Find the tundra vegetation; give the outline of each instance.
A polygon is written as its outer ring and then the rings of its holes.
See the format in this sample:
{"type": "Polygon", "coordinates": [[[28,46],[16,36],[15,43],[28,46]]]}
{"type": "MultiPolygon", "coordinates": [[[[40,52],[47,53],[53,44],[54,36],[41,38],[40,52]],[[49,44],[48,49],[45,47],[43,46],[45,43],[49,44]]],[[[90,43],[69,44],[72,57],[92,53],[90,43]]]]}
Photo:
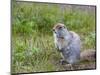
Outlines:
{"type": "MultiPolygon", "coordinates": [[[[59,52],[55,48],[53,35],[52,28],[56,23],[61,22],[59,23],[64,23],[68,29],[74,31],[80,35],[82,42],[82,47],[81,51],[91,49],[95,50],[95,46],[96,42],[95,37],[96,32],[95,27],[95,6],[87,6],[75,5],[55,4],[43,3],[25,2],[17,2],[13,1],[12,4],[12,23],[11,28],[12,36],[11,40],[12,44],[12,73],[17,73],[36,72],[40,72],[55,71],[70,70],[70,68],[63,66],[57,62],[59,61],[61,57],[59,52]]],[[[95,61],[91,62],[84,61],[86,62],[79,63],[79,64],[75,69],[75,70],[80,69],[94,69],[95,67],[95,61]]]]}

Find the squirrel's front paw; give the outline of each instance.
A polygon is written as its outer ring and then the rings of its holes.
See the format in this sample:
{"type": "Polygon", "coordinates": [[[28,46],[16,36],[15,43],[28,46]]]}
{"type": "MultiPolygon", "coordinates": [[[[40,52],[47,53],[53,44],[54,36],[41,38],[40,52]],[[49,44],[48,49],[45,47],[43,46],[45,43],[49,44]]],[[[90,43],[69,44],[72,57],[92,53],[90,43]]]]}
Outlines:
{"type": "Polygon", "coordinates": [[[59,61],[61,65],[65,65],[67,62],[63,59],[62,59],[59,61]]]}
{"type": "Polygon", "coordinates": [[[61,49],[57,49],[58,52],[62,52],[62,50],[61,49]]]}

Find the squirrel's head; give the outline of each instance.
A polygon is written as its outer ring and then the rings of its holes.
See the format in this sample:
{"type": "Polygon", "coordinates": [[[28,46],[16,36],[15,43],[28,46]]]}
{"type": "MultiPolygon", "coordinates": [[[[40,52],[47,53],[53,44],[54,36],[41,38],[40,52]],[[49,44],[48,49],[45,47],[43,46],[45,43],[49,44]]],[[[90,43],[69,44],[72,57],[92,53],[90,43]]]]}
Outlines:
{"type": "Polygon", "coordinates": [[[53,28],[53,32],[56,36],[58,38],[64,38],[67,32],[67,29],[64,24],[60,23],[56,23],[58,24],[55,24],[53,28]]]}

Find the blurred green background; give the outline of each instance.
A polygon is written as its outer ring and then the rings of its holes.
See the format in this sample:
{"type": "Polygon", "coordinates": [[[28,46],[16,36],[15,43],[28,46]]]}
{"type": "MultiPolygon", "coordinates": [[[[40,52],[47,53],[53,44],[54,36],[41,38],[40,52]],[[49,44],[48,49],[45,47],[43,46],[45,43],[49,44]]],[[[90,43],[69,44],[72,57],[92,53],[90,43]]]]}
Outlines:
{"type": "Polygon", "coordinates": [[[57,64],[61,57],[59,53],[55,48],[54,43],[52,28],[53,28],[54,24],[59,23],[64,23],[68,29],[74,31],[80,35],[82,42],[82,50],[91,49],[95,49],[95,15],[95,6],[88,6],[74,5],[56,4],[43,3],[27,2],[18,2],[12,1],[12,72],[15,73],[19,73],[24,72],[22,73],[31,72],[35,72],[54,71],[58,71],[65,70],[61,65],[57,64]]]}

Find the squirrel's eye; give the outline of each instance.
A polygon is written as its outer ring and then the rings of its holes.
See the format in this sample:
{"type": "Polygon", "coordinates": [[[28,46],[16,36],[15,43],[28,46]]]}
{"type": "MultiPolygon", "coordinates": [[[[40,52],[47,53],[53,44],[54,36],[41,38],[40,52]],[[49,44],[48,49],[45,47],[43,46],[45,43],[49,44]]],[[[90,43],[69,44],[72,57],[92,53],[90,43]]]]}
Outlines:
{"type": "Polygon", "coordinates": [[[55,30],[53,28],[53,32],[55,32],[55,30]]]}
{"type": "Polygon", "coordinates": [[[54,31],[56,33],[55,29],[53,29],[53,33],[54,31]]]}
{"type": "Polygon", "coordinates": [[[59,27],[60,30],[62,27],[59,27]]]}

